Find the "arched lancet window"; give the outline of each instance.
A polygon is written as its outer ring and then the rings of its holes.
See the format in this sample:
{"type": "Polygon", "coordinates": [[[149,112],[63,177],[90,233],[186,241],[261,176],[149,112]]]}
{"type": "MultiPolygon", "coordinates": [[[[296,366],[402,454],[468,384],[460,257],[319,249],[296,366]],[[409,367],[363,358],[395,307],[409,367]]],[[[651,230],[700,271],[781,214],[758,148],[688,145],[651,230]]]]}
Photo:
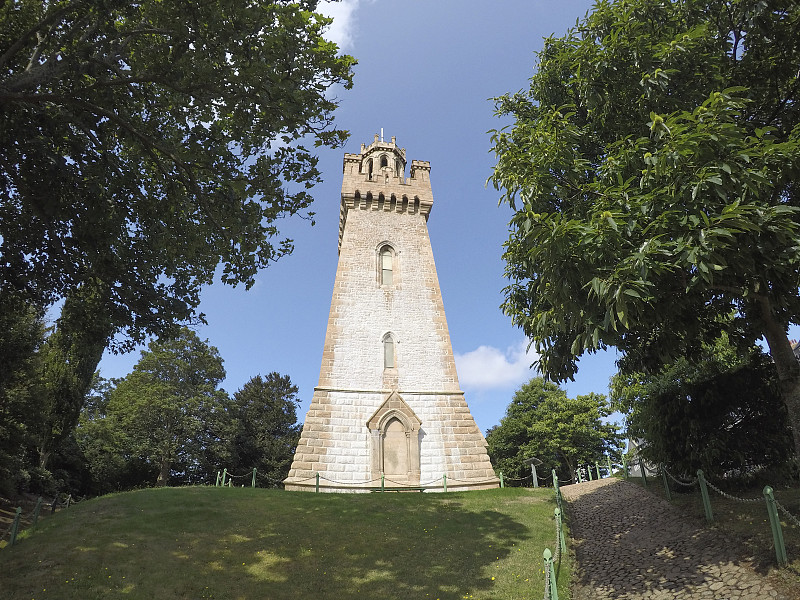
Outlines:
{"type": "Polygon", "coordinates": [[[386,156],[387,155],[382,155],[380,161],[380,166],[383,167],[387,167],[388,165],[388,160],[386,156]]]}
{"type": "Polygon", "coordinates": [[[369,180],[372,180],[373,168],[373,160],[369,158],[368,163],[368,174],[369,180]]]}
{"type": "Polygon", "coordinates": [[[384,246],[380,252],[380,284],[382,285],[389,286],[393,284],[393,250],[388,246],[384,246]]]}
{"type": "Polygon", "coordinates": [[[401,162],[398,160],[395,161],[395,165],[396,177],[398,177],[398,179],[401,175],[401,162]]]}
{"type": "Polygon", "coordinates": [[[388,333],[383,338],[382,342],[383,344],[384,369],[395,368],[396,364],[395,357],[395,344],[392,335],[388,333]]]}

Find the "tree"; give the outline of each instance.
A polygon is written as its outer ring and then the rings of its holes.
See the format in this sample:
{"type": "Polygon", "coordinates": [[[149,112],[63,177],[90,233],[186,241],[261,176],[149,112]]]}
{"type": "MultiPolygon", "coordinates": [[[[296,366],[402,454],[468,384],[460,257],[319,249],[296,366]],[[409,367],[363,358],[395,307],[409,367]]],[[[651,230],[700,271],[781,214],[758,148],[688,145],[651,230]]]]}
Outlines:
{"type": "Polygon", "coordinates": [[[41,347],[39,361],[40,367],[34,380],[36,388],[36,401],[40,418],[31,432],[35,441],[41,469],[46,469],[51,455],[57,449],[59,444],[72,434],[82,407],[96,377],[96,369],[108,341],[109,322],[103,316],[103,298],[93,286],[82,286],[65,301],[55,330],[51,331],[41,347]]]}
{"type": "Polygon", "coordinates": [[[173,474],[186,483],[207,482],[214,468],[205,458],[205,453],[215,445],[222,445],[228,433],[226,409],[227,394],[217,387],[225,376],[222,360],[216,348],[204,342],[190,329],[182,328],[178,337],[162,342],[152,342],[144,352],[131,373],[120,381],[110,394],[107,409],[108,426],[114,428],[113,438],[130,456],[143,458],[156,467],[157,474],[156,485],[167,486],[173,474]]]}
{"type": "Polygon", "coordinates": [[[760,349],[754,348],[749,355],[742,357],[729,345],[721,343],[707,349],[704,359],[693,363],[683,357],[655,374],[618,374],[612,379],[611,390],[613,406],[627,413],[628,433],[630,437],[643,440],[638,449],[639,453],[651,463],[664,463],[674,472],[692,475],[700,468],[709,476],[748,474],[760,469],[783,465],[792,452],[792,438],[784,405],[781,399],[774,365],[760,349]]]}
{"type": "Polygon", "coordinates": [[[41,313],[22,298],[6,289],[0,288],[0,305],[5,306],[7,310],[0,310],[0,493],[11,494],[19,490],[25,481],[30,463],[29,451],[30,429],[38,420],[39,412],[36,408],[35,384],[40,367],[39,350],[45,339],[45,327],[41,313]]]}
{"type": "MultiPolygon", "coordinates": [[[[43,308],[65,298],[64,312],[49,343],[44,385],[47,406],[64,408],[40,431],[40,462],[46,464],[56,442],[72,428],[103,350],[114,340],[115,350],[129,350],[149,334],[174,335],[179,324],[195,318],[201,286],[212,282],[218,269],[224,283],[252,285],[257,271],[293,249],[290,239],[281,239],[276,220],[294,214],[311,217],[309,188],[321,178],[309,144],[337,146],[347,134],[333,127],[332,116],[336,103],[327,92],[333,85],[351,86],[353,58],[337,55],[338,47],[321,37],[330,20],[313,13],[317,1],[221,2],[89,0],[23,1],[4,4],[0,16],[0,288],[43,308]],[[80,311],[89,298],[93,309],[80,311]]],[[[10,294],[0,294],[0,314],[10,310],[10,294]]]]}
{"type": "Polygon", "coordinates": [[[316,158],[303,144],[337,145],[347,134],[331,127],[335,102],[326,93],[335,84],[351,85],[351,56],[337,56],[337,47],[320,36],[330,20],[311,12],[318,2],[225,2],[73,0],[61,2],[13,2],[0,12],[0,17],[0,129],[4,143],[0,145],[0,284],[49,303],[91,284],[103,297],[111,334],[120,329],[137,341],[194,316],[201,285],[210,283],[219,264],[223,282],[252,285],[256,271],[291,250],[290,240],[279,240],[275,220],[287,215],[304,214],[312,199],[307,190],[320,179],[316,158]]]}
{"type": "Polygon", "coordinates": [[[232,470],[236,472],[256,468],[258,473],[272,485],[277,485],[287,477],[300,434],[300,427],[297,423],[298,389],[288,377],[273,371],[263,378],[259,375],[250,379],[242,388],[233,395],[229,410],[233,423],[232,446],[232,470]]]}
{"type": "Polygon", "coordinates": [[[602,2],[563,38],[547,39],[529,90],[497,99],[497,113],[516,119],[510,130],[495,132],[493,139],[498,161],[492,180],[514,211],[505,256],[509,281],[503,309],[534,341],[545,373],[559,381],[574,376],[580,355],[613,345],[624,353],[623,369],[653,372],[682,355],[697,357],[724,332],[743,354],[763,335],[769,345],[792,426],[796,454],[800,455],[800,370],[787,337],[787,329],[800,313],[800,247],[797,243],[800,220],[800,109],[797,65],[800,61],[800,5],[776,0],[617,0],[602,2]]]}
{"type": "Polygon", "coordinates": [[[145,486],[152,483],[158,475],[158,468],[148,460],[148,456],[140,451],[122,425],[119,411],[109,415],[110,396],[120,380],[106,380],[98,375],[94,379],[92,388],[81,411],[79,421],[74,431],[74,435],[84,462],[83,468],[86,482],[80,493],[93,496],[145,486]]]}
{"type": "Polygon", "coordinates": [[[534,456],[542,461],[542,469],[548,473],[552,468],[566,467],[572,479],[576,478],[576,470],[581,463],[594,463],[607,454],[615,457],[620,453],[621,439],[616,425],[602,422],[612,412],[605,396],[597,394],[580,395],[573,399],[567,397],[565,392],[553,383],[537,377],[524,384],[515,394],[500,424],[487,432],[488,452],[493,464],[508,477],[517,478],[526,477],[530,469],[524,461],[534,456]]]}

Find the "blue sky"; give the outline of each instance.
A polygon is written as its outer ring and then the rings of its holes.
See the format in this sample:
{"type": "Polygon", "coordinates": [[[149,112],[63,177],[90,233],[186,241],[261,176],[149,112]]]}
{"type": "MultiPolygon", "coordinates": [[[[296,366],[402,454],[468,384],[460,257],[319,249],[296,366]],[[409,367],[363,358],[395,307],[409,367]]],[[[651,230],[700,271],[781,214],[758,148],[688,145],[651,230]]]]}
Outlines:
{"type": "MultiPolygon", "coordinates": [[[[280,224],[281,230],[295,241],[295,252],[259,274],[256,285],[248,291],[218,283],[204,290],[201,308],[209,323],[196,331],[220,350],[228,374],[223,387],[232,394],[252,376],[275,371],[288,375],[300,389],[302,419],[306,414],[317,381],[337,261],[338,224],[343,152],[355,152],[383,128],[386,139],[396,135],[398,145],[407,149],[407,159],[430,160],[434,205],[428,224],[462,389],[482,431],[499,422],[514,391],[534,374],[527,368],[536,356],[525,355],[526,339],[499,310],[504,286],[502,252],[511,210],[497,204],[498,193],[485,185],[494,163],[488,131],[507,124],[494,117],[490,98],[524,88],[534,69],[534,52],[542,47],[542,38],[551,34],[560,36],[592,7],[588,0],[502,0],[490,3],[467,0],[348,0],[326,8],[336,19],[329,35],[358,60],[353,90],[334,90],[339,102],[337,125],[352,132],[345,148],[318,152],[324,183],[314,187],[316,224],[290,218],[280,224]]],[[[582,359],[576,381],[563,386],[571,396],[592,392],[606,393],[616,357],[613,351],[582,359]]],[[[123,377],[139,358],[139,351],[123,356],[106,355],[100,365],[103,377],[123,377]]]]}

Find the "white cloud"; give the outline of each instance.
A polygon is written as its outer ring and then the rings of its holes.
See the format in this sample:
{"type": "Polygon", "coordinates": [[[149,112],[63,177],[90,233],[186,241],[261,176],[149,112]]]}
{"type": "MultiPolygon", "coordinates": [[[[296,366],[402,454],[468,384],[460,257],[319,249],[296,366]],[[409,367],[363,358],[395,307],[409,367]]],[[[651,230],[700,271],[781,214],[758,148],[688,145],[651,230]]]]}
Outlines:
{"type": "Polygon", "coordinates": [[[523,339],[519,344],[507,348],[504,352],[492,346],[481,346],[474,350],[463,354],[454,354],[460,383],[463,388],[480,389],[484,390],[493,389],[505,389],[515,387],[537,374],[537,370],[529,368],[531,364],[538,359],[538,354],[533,350],[527,351],[528,339],[523,339]]]}
{"type": "Polygon", "coordinates": [[[317,10],[321,13],[334,19],[325,35],[326,38],[336,43],[342,52],[352,47],[356,24],[356,20],[354,14],[359,4],[359,0],[342,0],[338,2],[320,2],[317,10]]]}

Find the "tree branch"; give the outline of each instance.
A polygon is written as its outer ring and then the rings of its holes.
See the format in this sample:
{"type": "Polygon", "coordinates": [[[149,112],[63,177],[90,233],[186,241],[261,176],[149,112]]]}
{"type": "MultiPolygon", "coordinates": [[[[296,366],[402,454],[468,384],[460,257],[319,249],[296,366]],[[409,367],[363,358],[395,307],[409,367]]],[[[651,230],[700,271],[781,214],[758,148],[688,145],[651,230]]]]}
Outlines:
{"type": "Polygon", "coordinates": [[[24,33],[0,56],[0,68],[4,66],[27,42],[27,40],[41,29],[55,22],[78,5],[70,3],[65,6],[61,9],[54,12],[42,18],[39,22],[24,33]]]}

